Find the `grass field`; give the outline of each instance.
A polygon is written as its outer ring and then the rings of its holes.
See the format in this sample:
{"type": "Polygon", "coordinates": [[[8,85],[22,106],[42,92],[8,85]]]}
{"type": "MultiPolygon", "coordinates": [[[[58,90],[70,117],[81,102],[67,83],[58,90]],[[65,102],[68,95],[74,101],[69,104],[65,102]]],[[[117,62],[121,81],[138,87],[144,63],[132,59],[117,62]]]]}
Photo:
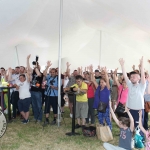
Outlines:
{"type": "MultiPolygon", "coordinates": [[[[71,118],[69,117],[69,113],[68,108],[65,109],[64,118],[66,123],[66,127],[63,121],[62,120],[61,125],[58,129],[57,125],[53,126],[49,125],[43,128],[41,124],[35,124],[34,122],[30,122],[27,124],[22,124],[20,119],[17,119],[13,122],[8,124],[7,130],[3,137],[0,140],[0,150],[78,150],[76,149],[85,150],[103,150],[102,142],[95,137],[84,137],[82,134],[81,129],[78,129],[75,131],[81,134],[78,136],[66,136],[65,133],[71,131],[71,118]]],[[[114,140],[109,143],[111,143],[117,145],[119,137],[118,136],[119,132],[119,128],[113,123],[113,132],[114,140]]],[[[30,119],[34,118],[30,115],[30,119]]]]}

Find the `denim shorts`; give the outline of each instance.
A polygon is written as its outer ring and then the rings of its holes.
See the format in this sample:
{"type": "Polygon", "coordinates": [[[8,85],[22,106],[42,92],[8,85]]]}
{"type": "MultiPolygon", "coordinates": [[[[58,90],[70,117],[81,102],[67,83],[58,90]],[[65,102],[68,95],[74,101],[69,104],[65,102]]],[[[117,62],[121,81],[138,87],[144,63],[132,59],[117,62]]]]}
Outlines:
{"type": "Polygon", "coordinates": [[[21,98],[18,102],[18,107],[20,112],[24,111],[22,112],[28,112],[29,110],[29,109],[31,102],[31,97],[28,98],[22,99],[21,98]]]}

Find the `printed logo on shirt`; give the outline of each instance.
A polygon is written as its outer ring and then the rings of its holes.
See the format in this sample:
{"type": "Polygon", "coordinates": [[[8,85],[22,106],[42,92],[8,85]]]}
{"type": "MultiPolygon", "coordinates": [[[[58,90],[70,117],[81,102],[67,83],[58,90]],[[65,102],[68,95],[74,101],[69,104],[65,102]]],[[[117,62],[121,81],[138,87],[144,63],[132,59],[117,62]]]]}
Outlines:
{"type": "Polygon", "coordinates": [[[126,131],[121,131],[120,136],[122,139],[126,139],[126,131]]]}

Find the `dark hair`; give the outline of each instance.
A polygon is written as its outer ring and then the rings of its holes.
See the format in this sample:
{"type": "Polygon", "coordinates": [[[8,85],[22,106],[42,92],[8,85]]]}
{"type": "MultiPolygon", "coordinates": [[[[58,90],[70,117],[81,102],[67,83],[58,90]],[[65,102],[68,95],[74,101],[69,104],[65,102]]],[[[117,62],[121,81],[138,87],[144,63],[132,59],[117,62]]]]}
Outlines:
{"type": "Polygon", "coordinates": [[[1,67],[0,69],[6,70],[5,69],[5,68],[1,67]]]}
{"type": "Polygon", "coordinates": [[[83,77],[81,75],[77,75],[76,78],[76,80],[80,80],[78,79],[83,80],[83,77]]]}
{"type": "Polygon", "coordinates": [[[100,71],[96,69],[95,72],[99,72],[100,71]]]}
{"type": "Polygon", "coordinates": [[[130,122],[129,118],[124,117],[120,117],[119,120],[119,122],[120,120],[122,124],[128,126],[126,127],[130,127],[130,122]]]}
{"type": "Polygon", "coordinates": [[[20,67],[24,68],[25,71],[25,67],[24,66],[20,66],[20,67]]]}
{"type": "Polygon", "coordinates": [[[14,67],[20,69],[20,67],[18,66],[14,67]]]}
{"type": "Polygon", "coordinates": [[[49,71],[53,71],[51,70],[55,71],[56,74],[57,70],[54,68],[53,68],[49,71]]]}
{"type": "Polygon", "coordinates": [[[76,71],[78,70],[74,70],[74,72],[76,71]]]}
{"type": "Polygon", "coordinates": [[[104,78],[99,79],[102,80],[105,82],[106,82],[106,79],[104,78]]]}
{"type": "Polygon", "coordinates": [[[131,71],[133,72],[130,72],[130,76],[134,74],[138,74],[139,76],[139,73],[135,71],[131,71]]]}
{"type": "Polygon", "coordinates": [[[21,76],[25,78],[26,78],[25,74],[20,74],[19,77],[21,77],[21,76]]]}

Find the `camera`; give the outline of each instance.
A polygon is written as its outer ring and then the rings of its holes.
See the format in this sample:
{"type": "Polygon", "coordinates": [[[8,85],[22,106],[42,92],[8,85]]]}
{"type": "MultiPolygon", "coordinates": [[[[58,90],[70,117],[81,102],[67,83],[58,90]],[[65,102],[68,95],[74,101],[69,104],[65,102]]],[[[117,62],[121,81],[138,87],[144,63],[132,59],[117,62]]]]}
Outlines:
{"type": "Polygon", "coordinates": [[[32,62],[33,65],[36,65],[38,62],[39,57],[37,55],[35,61],[32,62]]]}
{"type": "Polygon", "coordinates": [[[50,83],[52,86],[54,82],[55,84],[55,82],[56,81],[52,80],[51,79],[50,83]]]}

